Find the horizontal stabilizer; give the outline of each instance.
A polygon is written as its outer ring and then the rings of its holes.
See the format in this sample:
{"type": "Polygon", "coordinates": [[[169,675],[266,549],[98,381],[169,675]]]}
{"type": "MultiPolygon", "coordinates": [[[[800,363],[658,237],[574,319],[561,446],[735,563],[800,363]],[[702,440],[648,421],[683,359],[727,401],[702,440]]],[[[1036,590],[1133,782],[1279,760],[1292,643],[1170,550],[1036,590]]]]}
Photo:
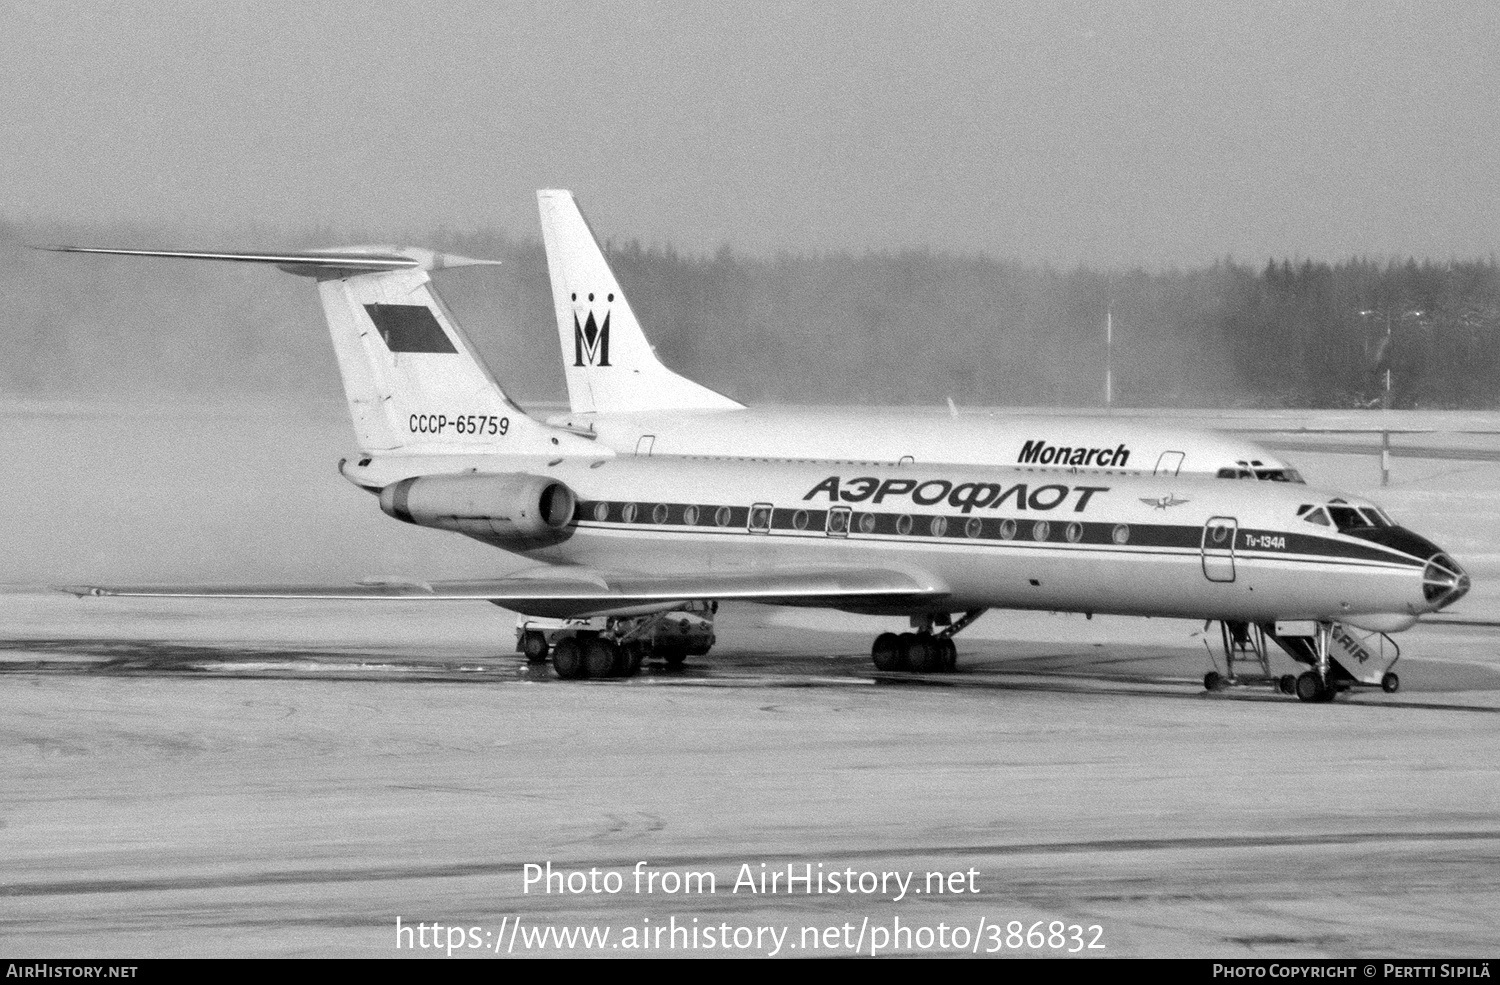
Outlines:
{"type": "Polygon", "coordinates": [[[53,252],[261,264],[315,280],[338,363],[354,429],[362,452],[413,452],[443,454],[493,453],[523,455],[574,453],[600,454],[586,438],[533,421],[505,393],[437,292],[430,275],[435,270],[498,264],[413,246],[361,245],[328,249],[249,251],[154,250],[84,246],[36,247],[53,252]]]}
{"type": "Polygon", "coordinates": [[[948,588],[935,580],[896,570],[860,568],[820,568],[654,575],[604,573],[559,567],[500,579],[427,582],[393,579],[350,585],[212,585],[67,586],[59,589],[80,596],[333,600],[487,601],[527,615],[558,617],[613,614],[659,607],[666,604],[705,599],[749,601],[785,605],[811,605],[853,609],[898,607],[908,602],[929,601],[948,595],[948,588]]]}
{"type": "Polygon", "coordinates": [[[401,270],[417,270],[430,271],[455,267],[481,265],[499,265],[500,261],[479,260],[420,248],[388,246],[357,246],[344,248],[289,251],[212,252],[175,250],[153,250],[66,246],[35,247],[50,252],[77,253],[270,264],[288,273],[322,279],[340,279],[361,274],[401,270]]]}

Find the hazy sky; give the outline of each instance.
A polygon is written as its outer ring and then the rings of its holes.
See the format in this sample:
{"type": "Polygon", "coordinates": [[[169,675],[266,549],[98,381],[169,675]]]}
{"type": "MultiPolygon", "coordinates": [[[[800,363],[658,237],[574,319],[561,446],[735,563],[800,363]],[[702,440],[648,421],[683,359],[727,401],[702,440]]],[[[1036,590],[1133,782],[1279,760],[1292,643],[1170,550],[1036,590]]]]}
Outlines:
{"type": "Polygon", "coordinates": [[[741,251],[926,247],[1062,263],[1192,265],[1228,254],[1254,262],[1271,255],[1338,259],[1352,254],[1484,257],[1500,252],[1500,5],[1493,1],[1397,3],[770,3],[264,2],[0,2],[0,218],[192,223],[194,244],[247,222],[400,231],[498,226],[518,235],[536,235],[536,187],[572,187],[600,233],[702,253],[726,243],[741,251]]]}

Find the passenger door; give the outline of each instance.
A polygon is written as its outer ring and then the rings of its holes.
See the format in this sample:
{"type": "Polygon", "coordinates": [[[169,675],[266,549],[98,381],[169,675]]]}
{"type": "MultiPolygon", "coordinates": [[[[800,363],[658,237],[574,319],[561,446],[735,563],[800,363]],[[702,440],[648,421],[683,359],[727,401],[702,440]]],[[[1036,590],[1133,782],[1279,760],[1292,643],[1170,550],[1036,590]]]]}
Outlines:
{"type": "Polygon", "coordinates": [[[1232,517],[1213,517],[1206,522],[1203,532],[1201,546],[1203,571],[1207,579],[1214,582],[1226,583],[1235,581],[1235,545],[1237,538],[1237,519],[1232,517]]]}

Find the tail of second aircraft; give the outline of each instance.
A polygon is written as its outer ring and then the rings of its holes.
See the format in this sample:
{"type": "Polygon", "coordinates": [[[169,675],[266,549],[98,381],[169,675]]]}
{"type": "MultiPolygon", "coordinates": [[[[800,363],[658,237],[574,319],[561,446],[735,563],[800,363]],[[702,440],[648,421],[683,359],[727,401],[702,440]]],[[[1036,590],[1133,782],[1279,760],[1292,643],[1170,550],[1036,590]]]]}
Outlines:
{"type": "Polygon", "coordinates": [[[432,270],[488,263],[417,248],[372,247],[273,253],[222,253],[55,247],[57,251],[272,264],[289,273],[316,279],[344,386],[354,428],[362,451],[449,454],[476,451],[524,454],[597,453],[592,441],[530,419],[504,392],[433,288],[429,274],[432,270]]]}
{"type": "Polygon", "coordinates": [[[740,409],[744,406],[670,370],[659,361],[597,241],[570,192],[563,190],[540,190],[538,199],[570,405],[574,413],[607,413],[672,409],[740,409]]]}

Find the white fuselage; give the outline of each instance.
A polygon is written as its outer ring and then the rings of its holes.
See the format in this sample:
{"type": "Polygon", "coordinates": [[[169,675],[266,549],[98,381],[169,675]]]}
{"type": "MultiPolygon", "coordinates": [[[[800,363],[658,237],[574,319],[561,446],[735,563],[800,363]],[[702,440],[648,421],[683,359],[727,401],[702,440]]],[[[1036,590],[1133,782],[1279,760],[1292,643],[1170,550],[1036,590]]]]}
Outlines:
{"type": "Polygon", "coordinates": [[[601,444],[622,454],[731,457],[793,461],[832,461],[1022,467],[1072,473],[1183,474],[1215,475],[1226,469],[1245,476],[1282,477],[1288,467],[1263,447],[1233,435],[1132,418],[994,412],[958,414],[903,408],[776,407],[720,410],[667,410],[601,414],[553,414],[548,421],[595,437],[601,444]]]}
{"type": "Polygon", "coordinates": [[[626,456],[589,461],[572,458],[506,463],[565,484],[579,500],[574,519],[553,543],[528,547],[486,535],[482,517],[474,527],[447,526],[540,560],[607,571],[719,572],[827,567],[898,569],[942,595],[887,607],[846,606],[857,611],[948,612],[994,607],[1263,622],[1294,619],[1372,621],[1394,631],[1435,608],[1422,594],[1426,558],[1308,523],[1298,509],[1333,497],[1301,484],[1220,481],[1201,477],[1080,474],[956,466],[894,466],[626,456]]]}

